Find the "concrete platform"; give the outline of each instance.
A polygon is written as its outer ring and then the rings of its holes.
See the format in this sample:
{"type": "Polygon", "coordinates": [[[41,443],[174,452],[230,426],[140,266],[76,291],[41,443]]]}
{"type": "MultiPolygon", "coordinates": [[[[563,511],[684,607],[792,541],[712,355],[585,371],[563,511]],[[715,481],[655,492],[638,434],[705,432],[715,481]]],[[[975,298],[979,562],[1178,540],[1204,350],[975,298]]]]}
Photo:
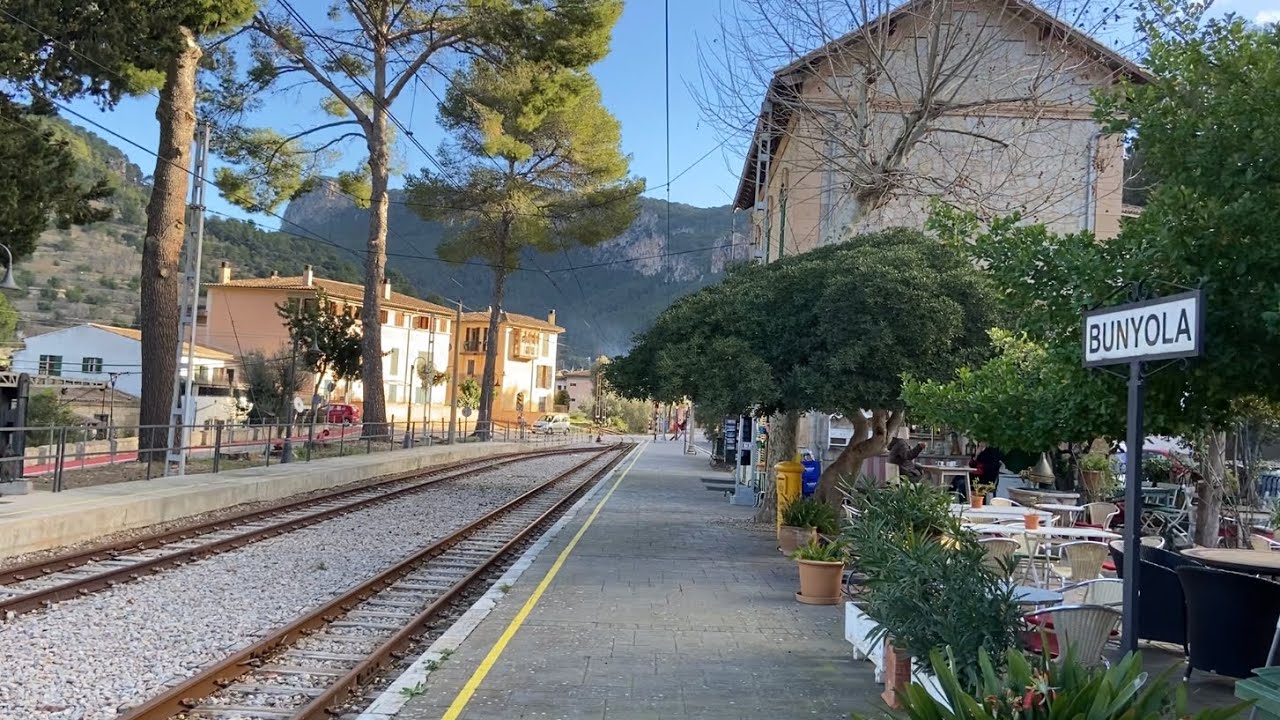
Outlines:
{"type": "Polygon", "coordinates": [[[496,454],[513,452],[530,446],[515,443],[492,442],[437,446],[237,470],[232,471],[111,484],[73,489],[58,493],[46,492],[0,497],[0,558],[79,542],[115,532],[152,525],[244,503],[277,500],[301,493],[329,488],[361,480],[496,454]]]}
{"type": "Polygon", "coordinates": [[[772,534],[749,522],[754,509],[730,506],[721,492],[709,492],[702,479],[715,477],[704,454],[683,455],[683,442],[659,442],[644,446],[633,466],[630,461],[580,509],[464,641],[416,689],[385,695],[399,709],[360,716],[406,720],[455,720],[681,718],[721,719],[792,718],[848,719],[850,712],[877,713],[882,709],[869,668],[852,660],[837,607],[808,607],[793,600],[798,581],[795,564],[779,554],[772,534]]]}

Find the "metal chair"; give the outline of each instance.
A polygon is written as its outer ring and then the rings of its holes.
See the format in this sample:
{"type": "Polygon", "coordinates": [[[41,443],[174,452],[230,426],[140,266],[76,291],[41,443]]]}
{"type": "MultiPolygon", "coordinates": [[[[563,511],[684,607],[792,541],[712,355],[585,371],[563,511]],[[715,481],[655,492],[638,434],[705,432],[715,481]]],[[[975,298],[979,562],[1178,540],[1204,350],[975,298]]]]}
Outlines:
{"type": "Polygon", "coordinates": [[[1056,548],[1059,558],[1057,562],[1052,562],[1050,568],[1055,575],[1064,581],[1068,580],[1081,581],[1101,578],[1103,562],[1108,558],[1109,548],[1105,543],[1091,541],[1076,541],[1062,544],[1056,548]]]}
{"type": "Polygon", "coordinates": [[[978,541],[983,548],[985,553],[984,565],[1003,577],[1007,578],[1011,575],[1016,565],[1016,554],[1021,550],[1022,546],[1018,541],[1006,538],[986,538],[978,541]]]}
{"type": "Polygon", "coordinates": [[[1276,548],[1277,544],[1273,541],[1263,535],[1256,533],[1250,534],[1250,545],[1253,550],[1258,551],[1270,552],[1276,548]]]}
{"type": "Polygon", "coordinates": [[[1080,524],[1087,526],[1108,530],[1121,512],[1118,506],[1109,502],[1095,502],[1083,505],[1083,519],[1080,524]]]}
{"type": "Polygon", "coordinates": [[[1075,661],[1088,667],[1104,663],[1103,652],[1106,645],[1119,626],[1122,615],[1119,610],[1105,606],[1081,604],[1052,607],[1025,616],[1028,621],[1036,624],[1025,639],[1030,650],[1037,652],[1047,652],[1050,657],[1057,657],[1069,648],[1075,661]]]}
{"type": "Polygon", "coordinates": [[[1123,581],[1111,578],[1101,578],[1081,582],[1065,586],[1060,590],[1064,594],[1077,590],[1084,590],[1080,602],[1084,604],[1119,608],[1123,603],[1123,581]]]}
{"type": "Polygon", "coordinates": [[[1171,536],[1176,542],[1186,545],[1193,544],[1190,535],[1190,519],[1192,508],[1190,491],[1183,486],[1179,491],[1173,507],[1145,508],[1141,520],[1141,531],[1143,535],[1171,536]]]}

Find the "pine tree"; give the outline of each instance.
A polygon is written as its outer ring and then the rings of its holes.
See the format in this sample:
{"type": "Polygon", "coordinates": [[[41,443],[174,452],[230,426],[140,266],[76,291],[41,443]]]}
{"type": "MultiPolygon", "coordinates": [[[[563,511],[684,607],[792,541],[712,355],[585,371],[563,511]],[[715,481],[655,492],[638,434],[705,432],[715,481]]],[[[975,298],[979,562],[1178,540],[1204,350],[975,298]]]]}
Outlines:
{"type": "Polygon", "coordinates": [[[478,62],[456,78],[440,107],[441,122],[454,137],[441,151],[443,172],[425,171],[407,181],[410,206],[425,218],[445,222],[448,234],[437,250],[442,258],[458,262],[477,257],[491,266],[494,280],[478,419],[482,433],[492,420],[500,319],[507,277],[518,268],[524,251],[559,252],[574,246],[597,244],[621,234],[635,218],[644,181],[629,177],[629,159],[620,149],[620,126],[603,106],[595,80],[585,71],[557,69],[543,63],[525,62],[501,69],[478,62]]]}

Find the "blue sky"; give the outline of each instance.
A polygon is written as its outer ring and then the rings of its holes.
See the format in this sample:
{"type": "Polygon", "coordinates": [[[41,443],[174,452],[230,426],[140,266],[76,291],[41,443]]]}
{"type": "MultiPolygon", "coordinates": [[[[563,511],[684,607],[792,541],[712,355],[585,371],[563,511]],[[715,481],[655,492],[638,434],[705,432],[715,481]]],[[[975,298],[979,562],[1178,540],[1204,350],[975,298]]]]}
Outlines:
{"type": "MultiPolygon", "coordinates": [[[[632,156],[633,173],[647,179],[651,196],[665,197],[666,159],[666,132],[664,116],[663,29],[663,3],[658,0],[629,0],[615,30],[610,55],[593,68],[607,106],[621,121],[624,150],[632,156]]],[[[713,206],[729,204],[742,161],[737,139],[721,145],[723,137],[700,120],[697,103],[685,83],[698,84],[697,38],[716,32],[719,0],[675,0],[671,5],[671,174],[676,175],[717,146],[721,146],[672,184],[670,199],[698,206],[713,206]]],[[[72,104],[73,109],[147,148],[157,147],[158,127],[154,117],[156,98],[149,95],[123,101],[111,111],[103,111],[87,100],[72,104]]],[[[433,154],[442,139],[442,130],[435,123],[435,98],[423,89],[413,99],[408,89],[391,110],[433,154]]],[[[270,100],[254,121],[285,132],[299,130],[323,116],[309,111],[321,96],[308,91],[270,100]]],[[[154,167],[155,157],[69,115],[70,121],[87,127],[122,149],[149,175],[154,167]]],[[[415,172],[428,162],[413,145],[402,141],[398,150],[398,169],[415,172]]],[[[362,140],[350,145],[337,169],[354,165],[364,156],[362,140]]],[[[210,189],[208,205],[213,210],[246,217],[210,189]]],[[[443,77],[419,74],[441,97],[447,84],[443,77]]],[[[272,217],[257,216],[265,226],[279,225],[272,217]]],[[[400,178],[393,177],[393,187],[400,184],[400,178]]]]}
{"type": "MultiPolygon", "coordinates": [[[[742,138],[726,140],[717,130],[702,122],[696,101],[687,85],[698,86],[698,42],[715,36],[720,7],[732,8],[734,0],[674,0],[671,4],[671,172],[673,176],[694,165],[671,186],[670,199],[702,207],[728,204],[742,163],[742,138]],[[714,151],[695,165],[707,151],[714,151]]],[[[664,120],[663,3],[659,0],[627,0],[624,13],[614,31],[611,54],[594,68],[606,105],[622,123],[624,150],[632,156],[634,174],[647,178],[653,197],[664,197],[666,137],[664,120]]],[[[156,147],[155,97],[126,100],[113,110],[105,113],[87,101],[74,104],[76,110],[148,148],[156,147]]],[[[311,91],[271,100],[257,121],[283,131],[297,131],[323,116],[312,111],[320,96],[311,91]]],[[[443,136],[434,119],[436,100],[424,91],[410,102],[407,91],[392,111],[414,130],[414,135],[433,153],[443,136]]],[[[1266,22],[1280,21],[1280,0],[1227,0],[1216,5],[1216,13],[1234,12],[1250,19],[1266,22]]],[[[401,171],[417,171],[427,160],[410,143],[400,143],[397,162],[401,171]]],[[[121,148],[148,174],[154,166],[154,157],[90,127],[121,148]]],[[[351,145],[338,168],[353,166],[364,155],[361,144],[351,145]]],[[[213,210],[245,216],[211,192],[209,206],[213,210]]],[[[440,96],[447,85],[442,77],[423,77],[440,96]]],[[[277,226],[273,218],[258,216],[264,225],[277,226]]]]}

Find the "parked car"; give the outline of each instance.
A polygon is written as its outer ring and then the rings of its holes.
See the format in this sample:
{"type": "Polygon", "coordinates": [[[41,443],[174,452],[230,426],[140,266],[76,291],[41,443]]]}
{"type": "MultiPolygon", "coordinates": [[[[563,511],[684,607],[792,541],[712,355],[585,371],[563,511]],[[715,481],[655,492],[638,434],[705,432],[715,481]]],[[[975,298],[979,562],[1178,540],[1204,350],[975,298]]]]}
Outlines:
{"type": "Polygon", "coordinates": [[[559,433],[564,434],[568,434],[570,427],[569,415],[557,413],[545,415],[538,420],[534,422],[531,428],[533,432],[552,434],[559,433]]]}
{"type": "Polygon", "coordinates": [[[333,424],[358,424],[360,421],[360,409],[350,404],[331,404],[322,409],[322,417],[324,417],[326,422],[333,424]]]}

